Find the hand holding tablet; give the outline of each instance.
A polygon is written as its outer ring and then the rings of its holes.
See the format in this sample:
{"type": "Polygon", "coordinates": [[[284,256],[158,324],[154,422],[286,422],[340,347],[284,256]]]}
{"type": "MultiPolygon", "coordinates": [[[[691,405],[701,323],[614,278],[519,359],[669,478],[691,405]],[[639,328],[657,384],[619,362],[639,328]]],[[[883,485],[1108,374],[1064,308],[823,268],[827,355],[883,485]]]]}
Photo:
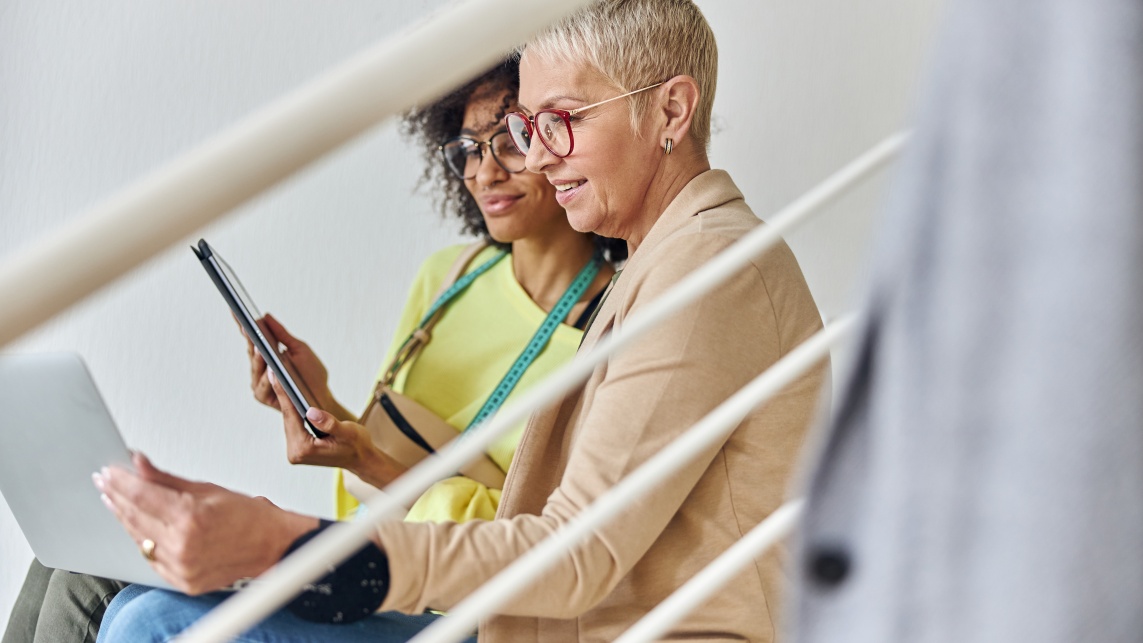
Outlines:
{"type": "Polygon", "coordinates": [[[200,239],[198,246],[192,249],[227,303],[237,321],[267,365],[281,383],[292,404],[304,421],[305,429],[318,439],[327,435],[305,419],[307,409],[311,407],[321,408],[315,403],[316,399],[285,354],[279,350],[278,342],[266,325],[262,315],[232,269],[204,239],[200,239]]]}

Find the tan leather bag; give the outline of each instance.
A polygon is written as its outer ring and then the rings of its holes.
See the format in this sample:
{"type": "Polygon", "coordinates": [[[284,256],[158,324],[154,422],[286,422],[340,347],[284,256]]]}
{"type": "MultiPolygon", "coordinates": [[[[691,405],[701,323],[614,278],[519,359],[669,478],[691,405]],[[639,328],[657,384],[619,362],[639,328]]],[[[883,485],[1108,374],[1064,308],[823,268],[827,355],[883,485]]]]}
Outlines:
{"type": "MultiPolygon", "coordinates": [[[[460,435],[457,429],[414,400],[393,390],[392,386],[399,372],[414,360],[431,338],[432,329],[446,311],[447,305],[413,333],[393,357],[375,388],[373,398],[359,421],[369,432],[375,446],[403,465],[411,468],[431,453],[442,448],[460,435]]],[[[503,489],[506,474],[486,454],[462,468],[459,473],[493,489],[503,489]]],[[[471,262],[488,244],[482,241],[468,246],[452,265],[436,297],[438,298],[457,281],[471,262]]],[[[379,491],[349,472],[344,472],[345,489],[364,502],[379,491]]]]}

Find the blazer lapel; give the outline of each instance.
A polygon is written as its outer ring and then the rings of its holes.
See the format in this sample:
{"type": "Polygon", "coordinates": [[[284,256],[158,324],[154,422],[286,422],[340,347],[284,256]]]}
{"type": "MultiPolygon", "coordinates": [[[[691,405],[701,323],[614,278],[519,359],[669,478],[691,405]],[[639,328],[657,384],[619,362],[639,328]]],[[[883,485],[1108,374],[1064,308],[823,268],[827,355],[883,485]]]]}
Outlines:
{"type": "Polygon", "coordinates": [[[613,277],[607,288],[599,305],[589,321],[581,340],[578,352],[582,352],[593,347],[611,328],[614,322],[617,302],[620,298],[614,296],[621,275],[623,271],[619,269],[613,277]]]}

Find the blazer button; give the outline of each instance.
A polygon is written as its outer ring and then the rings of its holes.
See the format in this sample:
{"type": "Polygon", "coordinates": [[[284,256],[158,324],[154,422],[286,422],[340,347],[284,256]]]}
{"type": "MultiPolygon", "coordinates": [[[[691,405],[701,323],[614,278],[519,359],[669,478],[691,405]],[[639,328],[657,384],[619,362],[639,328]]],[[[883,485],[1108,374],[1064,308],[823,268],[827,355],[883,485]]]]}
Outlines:
{"type": "Polygon", "coordinates": [[[822,586],[831,587],[837,586],[847,578],[851,566],[849,554],[840,548],[832,547],[821,547],[814,551],[810,557],[809,564],[809,572],[812,579],[822,586]]]}

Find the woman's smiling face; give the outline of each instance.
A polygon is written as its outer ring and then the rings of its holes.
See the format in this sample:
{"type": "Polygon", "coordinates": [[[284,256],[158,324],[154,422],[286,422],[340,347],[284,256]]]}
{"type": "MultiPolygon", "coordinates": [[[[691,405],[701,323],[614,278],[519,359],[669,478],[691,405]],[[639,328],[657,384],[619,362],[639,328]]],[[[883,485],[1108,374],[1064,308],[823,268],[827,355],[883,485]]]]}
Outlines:
{"type": "MultiPolygon", "coordinates": [[[[538,235],[545,235],[556,228],[567,228],[566,215],[554,198],[555,188],[542,176],[526,171],[509,173],[492,158],[488,148],[484,148],[484,156],[475,177],[465,180],[465,185],[478,204],[491,237],[497,241],[506,243],[538,235]]],[[[488,93],[477,90],[467,106],[460,134],[484,141],[492,138],[496,133],[504,131],[503,116],[505,112],[516,108],[507,91],[488,93]]],[[[507,144],[500,153],[519,154],[505,136],[501,137],[507,144]]]]}
{"type": "MultiPolygon", "coordinates": [[[[542,173],[557,190],[556,199],[565,208],[571,227],[582,232],[594,232],[603,236],[628,239],[649,214],[644,212],[647,193],[661,162],[662,153],[650,126],[640,135],[632,129],[628,105],[625,99],[587,110],[581,115],[571,117],[574,145],[572,153],[564,158],[555,157],[537,140],[531,145],[527,158],[527,168],[533,172],[542,173]]],[[[575,63],[548,60],[538,54],[525,54],[520,65],[520,110],[530,116],[536,111],[550,108],[571,110],[611,98],[621,93],[597,72],[575,63]]]]}

